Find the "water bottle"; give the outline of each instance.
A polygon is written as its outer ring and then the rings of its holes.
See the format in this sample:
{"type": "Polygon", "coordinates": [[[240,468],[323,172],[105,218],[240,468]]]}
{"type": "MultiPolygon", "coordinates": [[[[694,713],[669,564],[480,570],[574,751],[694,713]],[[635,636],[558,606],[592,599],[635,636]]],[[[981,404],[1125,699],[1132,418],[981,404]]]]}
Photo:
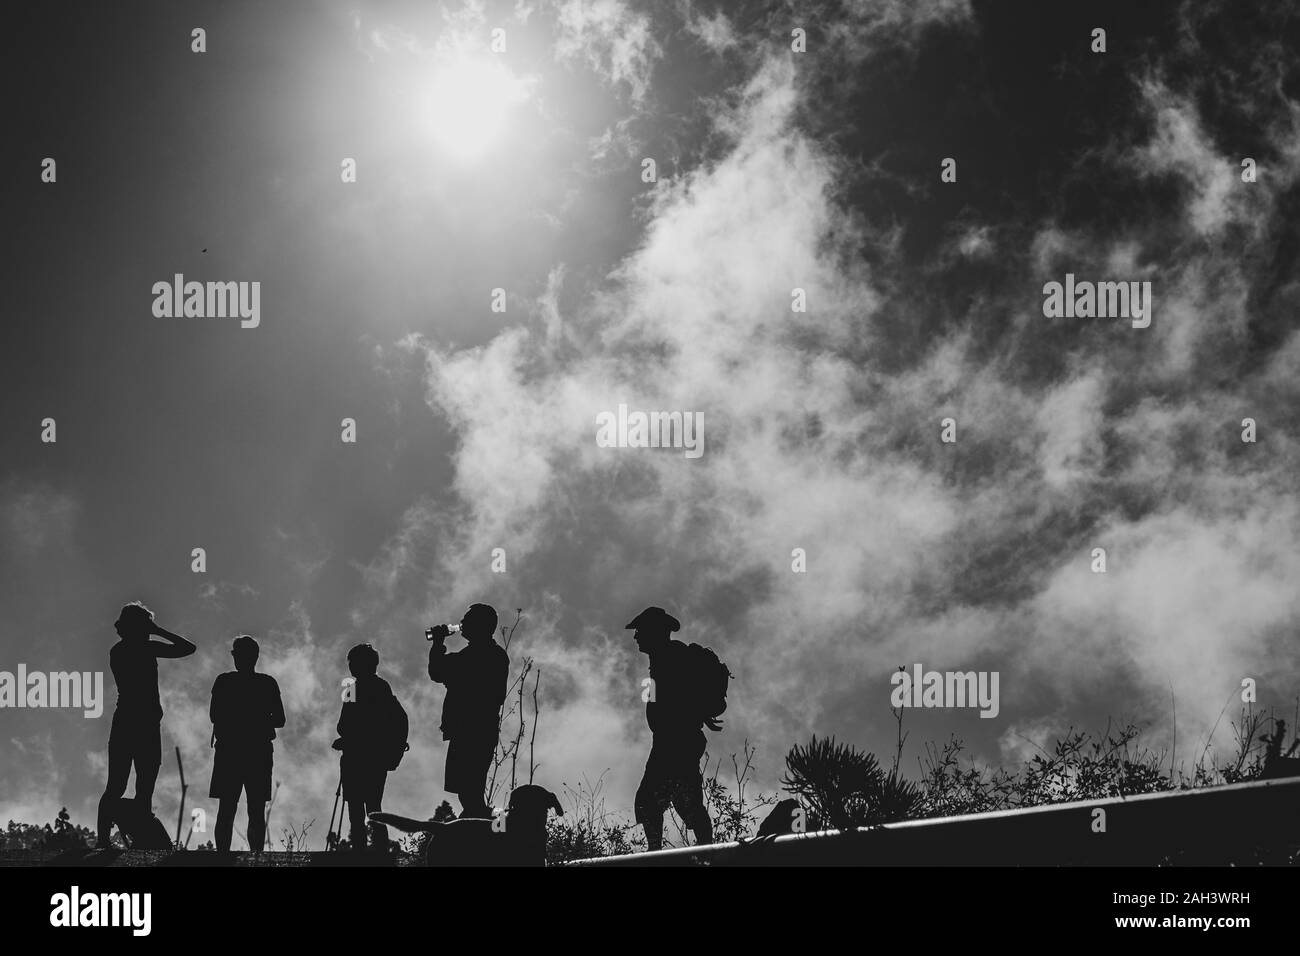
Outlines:
{"type": "MultiPolygon", "coordinates": [[[[456,634],[460,632],[462,626],[458,623],[445,625],[450,634],[456,634]]],[[[426,641],[434,641],[434,628],[431,627],[426,629],[425,633],[426,641]]]]}

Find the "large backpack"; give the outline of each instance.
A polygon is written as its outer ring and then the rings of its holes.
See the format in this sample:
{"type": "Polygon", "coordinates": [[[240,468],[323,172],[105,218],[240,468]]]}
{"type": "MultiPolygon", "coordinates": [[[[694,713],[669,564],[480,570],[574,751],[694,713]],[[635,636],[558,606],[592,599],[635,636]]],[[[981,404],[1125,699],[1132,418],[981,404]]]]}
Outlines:
{"type": "Polygon", "coordinates": [[[715,718],[725,712],[727,704],[726,698],[732,674],[726,664],[722,662],[712,649],[696,643],[687,644],[690,660],[690,676],[693,700],[702,719],[715,718]]]}
{"type": "Polygon", "coordinates": [[[390,771],[396,771],[405,753],[409,748],[408,738],[409,734],[409,717],[395,694],[390,700],[388,717],[385,723],[385,732],[380,758],[385,768],[390,771]]]}

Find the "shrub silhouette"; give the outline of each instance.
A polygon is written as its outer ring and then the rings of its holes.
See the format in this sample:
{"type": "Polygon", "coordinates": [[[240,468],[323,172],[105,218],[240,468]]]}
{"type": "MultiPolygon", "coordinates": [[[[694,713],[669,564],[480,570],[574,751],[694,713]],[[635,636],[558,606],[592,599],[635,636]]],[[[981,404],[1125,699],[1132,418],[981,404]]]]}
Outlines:
{"type": "Polygon", "coordinates": [[[896,770],[884,771],[874,754],[861,752],[850,745],[837,743],[834,737],[818,739],[815,734],[807,746],[795,745],[786,756],[787,772],[781,781],[784,788],[801,799],[810,812],[814,826],[828,825],[841,830],[874,825],[907,818],[918,804],[921,792],[916,785],[899,777],[896,770]]]}
{"type": "Polygon", "coordinates": [[[551,864],[599,856],[621,855],[646,850],[644,836],[631,832],[638,826],[622,815],[607,811],[603,791],[607,768],[593,781],[585,777],[576,787],[562,783],[563,801],[572,806],[563,816],[549,819],[547,825],[547,862],[551,864]]]}
{"type": "Polygon", "coordinates": [[[0,850],[10,851],[25,850],[37,850],[47,853],[58,853],[63,851],[88,848],[94,842],[94,834],[87,827],[73,824],[68,810],[63,806],[53,824],[40,825],[20,823],[10,820],[5,830],[0,832],[0,850]]]}

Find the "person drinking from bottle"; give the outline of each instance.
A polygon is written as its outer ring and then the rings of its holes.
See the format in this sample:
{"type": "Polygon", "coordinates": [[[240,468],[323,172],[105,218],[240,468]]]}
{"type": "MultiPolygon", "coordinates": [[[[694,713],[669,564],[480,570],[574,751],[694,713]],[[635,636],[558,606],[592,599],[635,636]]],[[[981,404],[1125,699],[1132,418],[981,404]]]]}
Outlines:
{"type": "Polygon", "coordinates": [[[443,624],[427,632],[433,643],[429,651],[428,672],[430,679],[447,686],[440,729],[448,744],[445,768],[445,789],[456,796],[461,805],[461,817],[490,818],[491,813],[485,799],[486,779],[498,743],[500,711],[507,691],[509,660],[507,653],[494,638],[498,619],[497,612],[489,605],[477,603],[470,606],[461,620],[461,635],[467,642],[466,648],[449,654],[444,643],[452,630],[443,624]]]}

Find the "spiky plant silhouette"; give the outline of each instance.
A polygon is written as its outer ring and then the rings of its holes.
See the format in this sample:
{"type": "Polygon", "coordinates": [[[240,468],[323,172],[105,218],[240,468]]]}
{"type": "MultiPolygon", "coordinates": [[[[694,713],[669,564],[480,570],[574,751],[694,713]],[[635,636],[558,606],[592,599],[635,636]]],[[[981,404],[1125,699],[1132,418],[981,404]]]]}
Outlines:
{"type": "Polygon", "coordinates": [[[793,746],[785,758],[787,771],[782,780],[783,787],[803,800],[818,825],[827,825],[840,830],[876,825],[908,817],[920,799],[920,790],[916,785],[899,777],[896,769],[888,771],[881,767],[874,754],[862,752],[850,745],[839,743],[832,737],[819,739],[815,734],[809,744],[793,746]]]}

